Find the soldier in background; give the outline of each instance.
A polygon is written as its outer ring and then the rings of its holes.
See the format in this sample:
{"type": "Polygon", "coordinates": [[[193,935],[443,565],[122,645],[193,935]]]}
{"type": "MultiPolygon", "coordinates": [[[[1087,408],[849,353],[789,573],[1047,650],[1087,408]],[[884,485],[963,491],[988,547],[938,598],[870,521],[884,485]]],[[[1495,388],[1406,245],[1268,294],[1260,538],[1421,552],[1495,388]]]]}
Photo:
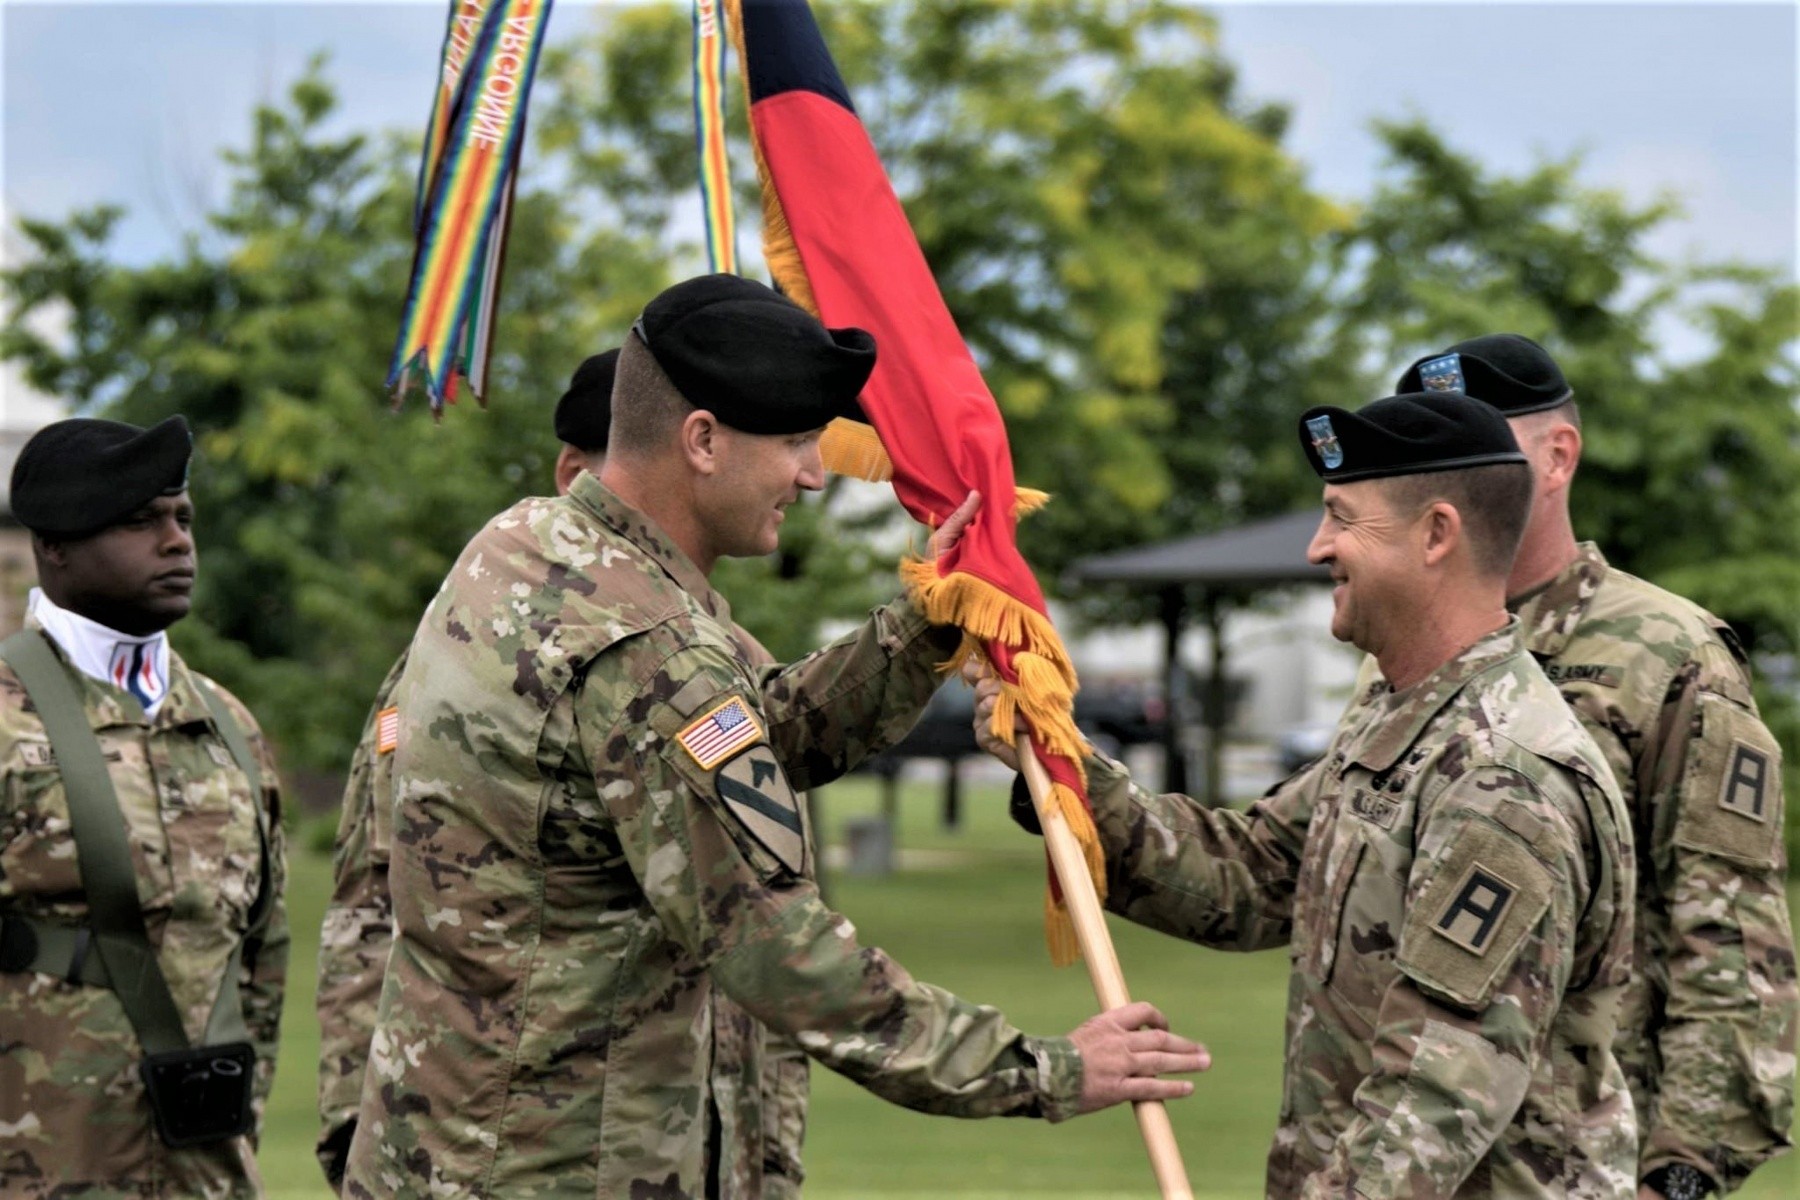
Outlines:
{"type": "Polygon", "coordinates": [[[197,564],[186,479],[192,444],[186,421],[177,415],[147,430],[113,421],[73,419],[46,426],[21,451],[10,480],[13,512],[30,531],[41,586],[31,592],[26,629],[0,646],[0,979],[0,1193],[14,1197],[250,1198],[263,1194],[253,1153],[274,1070],[288,951],[278,779],[270,753],[248,711],[218,685],[185,665],[164,632],[189,611],[197,564]]]}
{"type": "MultiPolygon", "coordinates": [[[[1166,1032],[1148,1004],[1096,1016],[1068,1038],[1028,1038],[999,1015],[913,979],[819,901],[802,790],[830,780],[903,735],[939,682],[936,667],[960,642],[960,631],[933,628],[906,599],[879,608],[859,631],[781,671],[753,669],[706,574],[720,556],[772,553],[786,506],[823,484],[817,437],[829,419],[851,411],[874,362],[873,340],[860,330],[829,330],[765,287],[729,275],[680,283],[649,304],[620,354],[610,449],[601,479],[581,473],[565,498],[526,501],[495,518],[467,547],[422,622],[400,683],[392,885],[396,927],[344,1189],[350,1197],[485,1195],[754,1198],[763,1187],[760,1097],[733,1093],[731,1078],[758,1079],[757,1045],[731,1045],[709,1016],[723,997],[884,1098],[932,1113],[1062,1118],[1120,1101],[1186,1095],[1192,1085],[1155,1076],[1205,1067],[1201,1049],[1166,1032]]],[[[974,496],[934,534],[934,550],[952,545],[974,510],[974,496]]]]}
{"type": "MultiPolygon", "coordinates": [[[[381,683],[352,758],[334,850],[334,891],[322,924],[317,1010],[321,1028],[319,1103],[321,1129],[315,1150],[331,1187],[340,1187],[354,1129],[384,971],[392,941],[392,900],[388,886],[392,806],[392,757],[398,713],[391,698],[409,656],[403,651],[381,683]]],[[[734,1095],[760,1094],[763,1125],[763,1196],[771,1200],[798,1194],[803,1174],[801,1159],[810,1086],[808,1059],[791,1039],[773,1036],[740,1007],[722,997],[714,1008],[716,1036],[737,1044],[760,1043],[763,1068],[760,1083],[739,1077],[731,1081],[734,1095]]],[[[553,428],[560,445],[553,476],[557,495],[565,495],[581,471],[598,475],[604,464],[611,420],[611,395],[619,351],[613,348],[582,362],[554,409],[553,428]]],[[[734,624],[732,631],[753,666],[772,665],[773,657],[749,632],[734,624]]],[[[721,1064],[755,1062],[757,1055],[721,1055],[721,1064]]]]}
{"type": "Polygon", "coordinates": [[[1582,451],[1581,421],[1571,387],[1543,347],[1517,334],[1496,334],[1465,341],[1413,364],[1397,386],[1458,390],[1493,405],[1507,417],[1535,470],[1538,492],[1508,584],[1509,604],[1519,616],[1525,642],[1600,746],[1632,811],[1639,859],[1634,979],[1624,1007],[1619,1051],[1636,1102],[1641,1141],[1639,1170],[1645,1196],[1684,1200],[1736,1189],[1755,1167],[1790,1148],[1795,1060],[1796,1006],[1795,962],[1786,898],[1780,748],[1757,714],[1744,650],[1728,625],[1689,601],[1612,567],[1593,543],[1574,540],[1569,493],[1582,451]]]}
{"type": "MultiPolygon", "coordinates": [[[[1331,634],[1373,654],[1395,686],[1345,715],[1324,758],[1241,813],[1137,788],[1121,765],[1096,754],[1087,760],[1089,790],[1108,860],[1109,908],[1137,922],[1224,950],[1288,949],[1293,960],[1281,1111],[1267,1171],[1269,1197],[1630,1199],[1635,1187],[1635,1125],[1613,1039],[1630,965],[1633,870],[1629,817],[1601,754],[1522,644],[1520,624],[1505,611],[1505,582],[1531,506],[1531,473],[1506,422],[1490,408],[1460,395],[1403,394],[1352,412],[1316,407],[1301,419],[1301,441],[1324,487],[1325,516],[1307,554],[1336,580],[1331,634]]],[[[991,730],[997,684],[979,678],[976,736],[991,753],[1017,767],[1009,742],[991,730]]]]}

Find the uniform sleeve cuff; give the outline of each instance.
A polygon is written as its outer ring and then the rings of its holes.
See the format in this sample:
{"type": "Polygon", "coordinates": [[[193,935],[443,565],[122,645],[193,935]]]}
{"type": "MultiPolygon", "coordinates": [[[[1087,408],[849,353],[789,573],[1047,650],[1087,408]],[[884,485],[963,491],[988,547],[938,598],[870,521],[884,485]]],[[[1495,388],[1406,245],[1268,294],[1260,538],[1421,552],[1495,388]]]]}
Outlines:
{"type": "Polygon", "coordinates": [[[1039,1091],[1042,1102],[1041,1116],[1053,1123],[1060,1122],[1078,1114],[1084,1071],[1079,1052],[1070,1038],[1027,1038],[1023,1039],[1037,1061],[1039,1091]]]}
{"type": "Polygon", "coordinates": [[[906,593],[887,606],[893,620],[886,645],[891,654],[897,652],[923,637],[943,660],[947,660],[960,646],[964,635],[960,627],[953,625],[936,625],[931,622],[910,595],[906,593]]]}

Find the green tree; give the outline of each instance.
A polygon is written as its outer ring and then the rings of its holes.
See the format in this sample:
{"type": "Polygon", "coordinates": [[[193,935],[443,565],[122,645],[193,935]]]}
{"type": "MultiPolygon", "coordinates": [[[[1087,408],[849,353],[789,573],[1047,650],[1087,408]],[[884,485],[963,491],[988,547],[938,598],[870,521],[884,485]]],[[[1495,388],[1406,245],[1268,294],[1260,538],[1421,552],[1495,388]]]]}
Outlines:
{"type": "Polygon", "coordinates": [[[606,229],[577,238],[568,205],[546,188],[522,190],[516,212],[488,409],[465,399],[434,424],[421,402],[391,412],[383,388],[410,262],[413,151],[399,142],[323,133],[335,99],[316,62],[279,105],[256,110],[248,147],[226,154],[231,195],[175,257],[140,268],[118,263],[108,246],[116,210],[81,213],[62,223],[21,222],[32,253],[3,279],[9,307],[1,350],[22,361],[32,385],[87,412],[146,424],[179,411],[195,426],[198,452],[193,477],[202,570],[195,614],[174,633],[185,655],[241,693],[277,737],[289,766],[330,769],[346,761],[369,696],[462,544],[487,518],[523,493],[547,490],[555,451],[548,414],[574,363],[618,334],[664,274],[662,263],[627,236],[606,229]],[[63,318],[58,336],[36,333],[39,313],[63,318]]]}
{"type": "MultiPolygon", "coordinates": [[[[1048,579],[1075,556],[1285,508],[1294,497],[1285,426],[1313,397],[1331,394],[1321,236],[1343,225],[1344,214],[1305,189],[1300,168],[1280,150],[1286,112],[1241,100],[1233,71],[1216,49],[1213,18],[1188,6],[1152,0],[1065,0],[1027,5],[926,0],[914,4],[844,3],[816,6],[822,29],[952,311],[1007,416],[1020,482],[1054,491],[1057,501],[1024,524],[1024,548],[1048,579]]],[[[547,75],[562,82],[543,127],[591,191],[646,222],[664,218],[693,185],[686,15],[663,7],[604,12],[593,42],[565,46],[547,61],[547,75]]],[[[738,92],[731,96],[741,215],[757,212],[738,92]]]]}
{"type": "Polygon", "coordinates": [[[1641,205],[1580,182],[1580,157],[1549,161],[1518,177],[1493,175],[1420,122],[1380,125],[1389,159],[1382,183],[1338,248],[1350,284],[1343,319],[1357,329],[1373,361],[1392,364],[1384,386],[1415,356],[1480,332],[1515,331],[1545,343],[1569,377],[1584,416],[1586,451],[1572,495],[1577,536],[1597,541],[1613,563],[1693,599],[1732,623],[1765,667],[1758,680],[1765,714],[1786,746],[1791,795],[1800,778],[1791,769],[1800,748],[1793,667],[1800,640],[1800,292],[1781,272],[1737,263],[1661,261],[1651,250],[1653,236],[1680,212],[1673,198],[1641,205]]]}

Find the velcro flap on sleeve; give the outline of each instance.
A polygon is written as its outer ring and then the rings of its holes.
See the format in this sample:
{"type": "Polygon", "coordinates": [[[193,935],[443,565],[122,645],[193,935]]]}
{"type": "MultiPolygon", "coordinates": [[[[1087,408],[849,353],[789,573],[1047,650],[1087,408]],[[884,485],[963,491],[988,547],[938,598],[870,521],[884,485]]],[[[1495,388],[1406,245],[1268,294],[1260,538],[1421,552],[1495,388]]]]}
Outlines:
{"type": "Polygon", "coordinates": [[[1769,868],[1778,861],[1783,822],[1780,748],[1755,713],[1725,697],[1706,691],[1699,695],[1700,737],[1689,743],[1674,839],[1682,847],[1751,866],[1769,868]]]}
{"type": "Polygon", "coordinates": [[[1485,1007],[1497,982],[1504,978],[1524,942],[1551,903],[1551,874],[1525,844],[1510,833],[1475,820],[1460,831],[1406,915],[1397,962],[1399,969],[1428,989],[1472,1010],[1485,1007]]]}

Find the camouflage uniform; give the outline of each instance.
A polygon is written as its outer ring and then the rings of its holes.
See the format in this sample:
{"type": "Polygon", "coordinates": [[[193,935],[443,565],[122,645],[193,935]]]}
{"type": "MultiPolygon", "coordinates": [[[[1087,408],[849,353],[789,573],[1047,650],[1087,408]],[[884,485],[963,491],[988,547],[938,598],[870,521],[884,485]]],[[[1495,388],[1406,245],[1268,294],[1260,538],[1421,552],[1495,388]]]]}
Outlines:
{"type": "MultiPolygon", "coordinates": [[[[375,796],[391,797],[393,747],[382,744],[378,721],[389,708],[409,654],[400,655],[379,688],[351,762],[334,854],[335,887],[322,926],[317,1007],[321,1030],[318,1158],[334,1188],[341,1182],[357,1112],[382,983],[392,939],[392,900],[388,886],[392,804],[375,804],[375,796]]],[[[763,1126],[761,1195],[767,1200],[799,1196],[804,1172],[801,1158],[810,1085],[809,1060],[792,1039],[773,1034],[726,996],[715,999],[715,1039],[734,1048],[714,1060],[735,1073],[713,1081],[714,1091],[742,1097],[753,1090],[743,1071],[761,1061],[760,1100],[763,1126]]],[[[732,627],[749,663],[761,667],[775,660],[747,630],[732,627]]]]}
{"type": "Polygon", "coordinates": [[[1692,1164],[1729,1190],[1739,1185],[1754,1167],[1790,1147],[1795,1061],[1796,992],[1793,944],[1784,891],[1783,799],[1779,748],[1757,714],[1742,650],[1724,623],[1687,601],[1610,566],[1594,545],[1584,543],[1574,564],[1517,605],[1527,644],[1602,749],[1631,807],[1637,836],[1639,888],[1634,980],[1626,998],[1619,1051],[1640,1114],[1641,1172],[1676,1161],[1692,1164]]]}
{"type": "Polygon", "coordinates": [[[680,550],[591,476],[581,476],[566,498],[527,500],[494,520],[465,550],[421,624],[397,696],[401,717],[391,883],[397,934],[384,985],[344,1194],[364,1198],[419,1195],[754,1198],[763,1184],[761,1095],[723,1082],[760,1078],[755,1041],[720,1037],[717,1006],[727,996],[768,1027],[795,1034],[808,1053],[896,1103],[948,1114],[1071,1116],[1080,1093],[1080,1062],[1069,1040],[1026,1038],[1001,1017],[913,979],[818,901],[805,814],[793,790],[822,784],[903,735],[938,682],[933,664],[954,646],[903,601],[878,610],[858,632],[786,669],[755,672],[732,634],[727,606],[680,550]]]}
{"type": "MultiPolygon", "coordinates": [[[[261,938],[244,947],[240,981],[244,1018],[257,1052],[256,1109],[258,1128],[273,1076],[289,941],[281,897],[285,874],[276,770],[252,716],[220,688],[260,759],[265,795],[253,798],[198,689],[211,684],[170,652],[169,690],[151,721],[130,693],[69,669],[108,763],[135,863],[146,928],[190,1038],[202,1037],[227,961],[242,938],[261,883],[256,804],[266,807],[273,907],[261,938]]],[[[137,1070],[144,1051],[113,991],[37,972],[0,973],[0,1019],[6,1045],[0,1060],[0,1194],[15,1197],[252,1197],[262,1195],[252,1137],[171,1151],[157,1138],[137,1070]]],[[[78,927],[88,919],[61,777],[40,721],[11,669],[0,663],[0,765],[6,787],[0,798],[0,911],[78,927]]]]}
{"type": "Polygon", "coordinates": [[[1270,1197],[1632,1197],[1635,1137],[1629,1094],[1612,1046],[1629,967],[1633,873],[1628,815],[1599,753],[1527,654],[1515,621],[1471,646],[1412,689],[1377,697],[1341,725],[1326,756],[1244,812],[1203,808],[1185,797],[1148,795],[1107,759],[1090,760],[1090,786],[1109,860],[1110,907],[1137,922],[1216,947],[1248,951],[1287,945],[1293,958],[1282,1107],[1266,1179],[1270,1197]]]}

